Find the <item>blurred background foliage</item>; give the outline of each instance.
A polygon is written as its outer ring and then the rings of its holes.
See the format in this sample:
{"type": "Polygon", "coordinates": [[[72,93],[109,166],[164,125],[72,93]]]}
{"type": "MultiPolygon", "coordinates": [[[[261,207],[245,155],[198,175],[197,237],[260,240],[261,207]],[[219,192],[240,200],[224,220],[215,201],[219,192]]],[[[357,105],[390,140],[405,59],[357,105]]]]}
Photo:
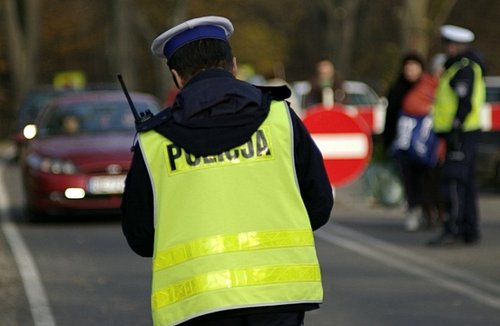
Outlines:
{"type": "Polygon", "coordinates": [[[294,0],[110,0],[93,1],[83,0],[0,0],[0,137],[6,136],[20,99],[32,86],[52,83],[54,75],[61,71],[76,70],[84,72],[87,83],[117,85],[116,74],[122,72],[130,89],[153,93],[162,101],[172,82],[164,61],[151,55],[149,48],[152,40],[170,26],[189,18],[205,15],[222,15],[231,19],[236,28],[231,43],[239,63],[251,65],[257,73],[267,78],[282,78],[289,82],[307,79],[314,73],[314,65],[319,59],[327,58],[333,61],[340,78],[365,81],[383,95],[398,72],[401,55],[408,50],[418,50],[427,58],[440,51],[439,26],[445,23],[457,24],[472,29],[476,35],[474,47],[485,56],[490,75],[500,74],[500,44],[498,40],[500,1],[490,0],[457,0],[310,0],[306,1],[294,0]]]}

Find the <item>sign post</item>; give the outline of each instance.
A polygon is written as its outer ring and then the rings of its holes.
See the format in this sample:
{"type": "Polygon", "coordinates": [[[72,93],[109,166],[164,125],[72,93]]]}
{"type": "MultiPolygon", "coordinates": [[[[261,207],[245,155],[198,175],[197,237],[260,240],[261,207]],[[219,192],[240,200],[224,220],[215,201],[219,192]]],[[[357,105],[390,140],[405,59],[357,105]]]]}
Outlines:
{"type": "Polygon", "coordinates": [[[359,175],[363,173],[371,158],[372,148],[371,131],[362,118],[355,112],[351,115],[349,111],[340,106],[336,106],[329,108],[319,106],[307,112],[303,119],[305,125],[311,134],[316,144],[322,153],[325,165],[331,184],[336,187],[341,187],[355,180],[359,175]]]}

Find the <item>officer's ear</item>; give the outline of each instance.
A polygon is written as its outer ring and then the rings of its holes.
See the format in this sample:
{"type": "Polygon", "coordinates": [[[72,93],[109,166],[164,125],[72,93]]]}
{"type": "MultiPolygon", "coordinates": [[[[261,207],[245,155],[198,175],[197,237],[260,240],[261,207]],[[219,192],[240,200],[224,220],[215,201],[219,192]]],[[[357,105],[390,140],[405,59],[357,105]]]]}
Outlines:
{"type": "Polygon", "coordinates": [[[171,69],[170,71],[172,76],[172,78],[175,84],[179,89],[183,87],[185,83],[183,79],[175,69],[171,69]]]}
{"type": "Polygon", "coordinates": [[[231,72],[234,76],[237,76],[237,62],[236,57],[233,57],[233,64],[231,72]]]}

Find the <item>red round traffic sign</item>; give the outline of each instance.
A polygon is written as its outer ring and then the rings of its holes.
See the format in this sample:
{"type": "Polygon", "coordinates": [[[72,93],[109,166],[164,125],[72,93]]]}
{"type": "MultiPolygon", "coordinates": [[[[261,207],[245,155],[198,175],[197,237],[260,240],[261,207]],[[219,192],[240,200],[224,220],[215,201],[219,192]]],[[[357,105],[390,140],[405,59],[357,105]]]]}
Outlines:
{"type": "Polygon", "coordinates": [[[350,112],[348,108],[338,105],[328,109],[320,105],[308,109],[303,119],[305,125],[311,134],[316,144],[322,153],[325,165],[330,181],[334,186],[339,187],[347,184],[355,179],[364,171],[370,160],[372,151],[371,131],[365,122],[356,111],[350,112]]]}

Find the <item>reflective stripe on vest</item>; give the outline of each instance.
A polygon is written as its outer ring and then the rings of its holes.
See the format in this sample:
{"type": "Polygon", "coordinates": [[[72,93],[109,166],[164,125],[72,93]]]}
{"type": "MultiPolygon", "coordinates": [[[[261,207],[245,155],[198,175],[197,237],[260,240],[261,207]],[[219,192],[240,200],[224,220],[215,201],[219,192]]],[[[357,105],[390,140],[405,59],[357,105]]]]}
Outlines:
{"type": "Polygon", "coordinates": [[[157,310],[161,308],[183,300],[201,293],[230,288],[250,286],[265,285],[273,283],[298,282],[316,282],[320,281],[320,271],[318,265],[297,265],[285,266],[282,265],[278,266],[264,266],[241,269],[224,270],[198,275],[190,279],[180,281],[165,288],[159,290],[154,293],[152,299],[152,306],[153,310],[157,310]]]}
{"type": "Polygon", "coordinates": [[[306,230],[247,232],[231,235],[220,236],[220,235],[194,240],[188,243],[180,244],[162,251],[158,252],[154,261],[153,270],[157,271],[186,261],[198,257],[215,254],[249,250],[266,249],[283,247],[304,246],[314,246],[313,234],[307,228],[306,230]]]}
{"type": "Polygon", "coordinates": [[[322,290],[320,272],[308,215],[301,198],[296,178],[293,151],[293,135],[288,109],[284,102],[272,102],[269,115],[247,143],[220,154],[203,157],[196,157],[154,131],[140,133],[139,138],[152,183],[155,202],[155,249],[153,260],[152,308],[154,325],[176,325],[185,321],[208,313],[237,308],[302,303],[318,303],[322,301],[322,290]]]}
{"type": "Polygon", "coordinates": [[[449,132],[452,127],[458,107],[458,97],[456,93],[450,85],[450,81],[456,74],[462,68],[470,65],[474,72],[474,79],[473,88],[471,96],[472,107],[463,124],[463,130],[467,131],[480,129],[480,111],[485,99],[485,87],[481,67],[476,63],[465,58],[455,63],[444,72],[439,81],[432,112],[433,116],[434,130],[439,133],[442,132],[449,132]]]}

